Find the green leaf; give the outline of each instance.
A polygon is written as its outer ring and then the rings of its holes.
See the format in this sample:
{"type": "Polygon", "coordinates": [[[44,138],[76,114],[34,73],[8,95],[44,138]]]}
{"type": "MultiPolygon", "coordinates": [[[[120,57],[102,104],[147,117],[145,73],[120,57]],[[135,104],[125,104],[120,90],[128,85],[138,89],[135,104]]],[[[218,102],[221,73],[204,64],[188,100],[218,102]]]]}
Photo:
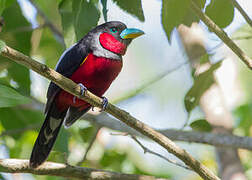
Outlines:
{"type": "Polygon", "coordinates": [[[171,38],[171,34],[174,28],[175,28],[180,24],[182,23],[185,16],[190,7],[190,0],[163,0],[162,5],[162,24],[169,42],[170,42],[171,38]]]}
{"type": "MultiPolygon", "coordinates": [[[[182,22],[184,25],[191,26],[192,23],[195,22],[199,22],[200,19],[198,17],[195,13],[191,8],[188,8],[185,16],[184,17],[183,22],[182,22]]],[[[194,4],[195,2],[199,8],[202,9],[204,8],[206,1],[207,0],[194,0],[194,4]]]]}
{"type": "Polygon", "coordinates": [[[61,17],[61,21],[63,30],[64,40],[67,48],[68,48],[73,44],[76,42],[76,37],[74,27],[74,14],[72,12],[72,0],[62,0],[60,4],[59,5],[59,10],[61,17]]]}
{"type": "Polygon", "coordinates": [[[232,2],[229,0],[211,0],[211,2],[206,8],[206,9],[205,13],[221,28],[227,27],[232,21],[234,17],[234,8],[232,2]]]}
{"type": "Polygon", "coordinates": [[[210,63],[210,60],[209,59],[211,55],[207,53],[205,53],[205,54],[201,56],[199,61],[200,63],[201,64],[210,63]]]}
{"type": "Polygon", "coordinates": [[[102,7],[102,11],[105,23],[106,21],[107,23],[107,11],[108,13],[107,6],[107,0],[101,0],[102,7]]]}
{"type": "Polygon", "coordinates": [[[206,132],[210,132],[212,129],[211,125],[204,119],[200,119],[198,120],[197,120],[191,123],[190,126],[193,130],[197,131],[206,132]]]}
{"type": "MultiPolygon", "coordinates": [[[[170,42],[171,38],[171,34],[172,32],[178,25],[183,24],[189,26],[194,22],[199,22],[199,19],[195,14],[190,7],[191,0],[163,0],[162,3],[162,24],[169,42],[170,42]]],[[[194,1],[198,6],[200,9],[204,8],[206,1],[207,0],[194,0],[194,1]]]]}
{"type": "Polygon", "coordinates": [[[3,13],[4,9],[9,7],[15,0],[1,0],[0,3],[0,17],[2,13],[3,13]]]}
{"type": "Polygon", "coordinates": [[[113,2],[115,2],[121,9],[126,11],[128,13],[136,17],[141,21],[144,21],[145,20],[143,11],[142,6],[141,0],[113,0],[113,2]]]}
{"type": "Polygon", "coordinates": [[[55,39],[51,30],[47,28],[46,28],[39,32],[34,31],[34,36],[39,35],[40,35],[41,37],[42,38],[38,40],[40,41],[38,48],[35,50],[34,51],[35,54],[39,54],[40,55],[45,59],[46,63],[49,67],[55,67],[56,64],[64,49],[63,48],[61,44],[57,41],[55,41],[55,39]],[[42,37],[41,34],[41,33],[42,31],[42,37]],[[39,34],[36,34],[37,33],[39,34]]]}
{"type": "MultiPolygon", "coordinates": [[[[11,108],[0,108],[0,112],[1,116],[0,117],[0,121],[4,128],[8,130],[11,130],[23,128],[33,124],[41,123],[44,118],[44,116],[41,111],[36,111],[24,109],[22,109],[14,107],[9,107],[11,108]]],[[[11,136],[15,138],[20,138],[20,135],[18,134],[16,135],[11,136]]]]}
{"type": "Polygon", "coordinates": [[[236,127],[240,128],[246,133],[243,135],[247,136],[251,136],[251,132],[250,134],[252,123],[251,119],[252,117],[252,103],[248,104],[245,104],[237,108],[234,112],[235,121],[236,127]]]}
{"type": "MultiPolygon", "coordinates": [[[[30,31],[26,31],[20,30],[25,27],[31,26],[31,25],[24,17],[18,4],[19,3],[14,3],[8,8],[6,8],[2,15],[5,21],[5,25],[2,32],[0,34],[0,39],[4,40],[6,44],[7,44],[11,47],[20,51],[25,54],[29,55],[31,48],[31,38],[32,32],[30,31]]],[[[14,62],[6,58],[2,57],[0,57],[0,64],[4,63],[8,63],[8,75],[9,79],[17,83],[17,90],[23,94],[28,95],[30,94],[30,76],[29,69],[25,68],[25,67],[14,62]]]]}
{"type": "Polygon", "coordinates": [[[6,45],[4,41],[0,40],[0,55],[4,49],[6,45]]]}
{"type": "Polygon", "coordinates": [[[24,96],[23,96],[16,91],[14,89],[4,85],[0,84],[0,108],[5,107],[10,107],[15,106],[21,104],[26,104],[30,102],[30,99],[24,96]]]}
{"type": "Polygon", "coordinates": [[[93,1],[86,2],[88,1],[86,0],[63,0],[59,5],[59,11],[61,15],[62,24],[64,37],[65,42],[67,47],[69,47],[74,43],[79,40],[85,35],[93,28],[97,25],[100,16],[100,12],[97,8],[97,3],[93,1]]]}
{"type": "Polygon", "coordinates": [[[87,0],[78,1],[80,0],[73,0],[73,5],[74,21],[75,33],[78,41],[92,29],[97,26],[98,21],[100,17],[100,11],[97,9],[96,4],[96,3],[90,0],[88,3],[87,0]]]}
{"type": "Polygon", "coordinates": [[[88,142],[93,136],[95,132],[95,130],[96,130],[94,126],[89,126],[91,127],[84,128],[79,130],[79,134],[81,135],[82,139],[84,142],[88,142]]]}
{"type": "Polygon", "coordinates": [[[110,169],[116,171],[120,171],[118,172],[122,171],[122,164],[127,158],[127,154],[125,152],[121,153],[119,153],[115,150],[117,149],[110,149],[112,150],[105,151],[105,152],[102,158],[99,162],[99,165],[103,166],[101,167],[106,167],[106,169],[110,169]],[[114,159],[116,159],[116,161],[111,161],[114,159]]]}
{"type": "Polygon", "coordinates": [[[184,99],[185,109],[186,107],[187,112],[191,112],[199,103],[199,101],[201,97],[207,89],[211,87],[211,85],[215,82],[214,77],[214,71],[219,68],[222,62],[223,61],[221,61],[217,63],[212,65],[208,70],[200,74],[196,77],[195,78],[194,83],[192,87],[187,93],[184,99]]]}

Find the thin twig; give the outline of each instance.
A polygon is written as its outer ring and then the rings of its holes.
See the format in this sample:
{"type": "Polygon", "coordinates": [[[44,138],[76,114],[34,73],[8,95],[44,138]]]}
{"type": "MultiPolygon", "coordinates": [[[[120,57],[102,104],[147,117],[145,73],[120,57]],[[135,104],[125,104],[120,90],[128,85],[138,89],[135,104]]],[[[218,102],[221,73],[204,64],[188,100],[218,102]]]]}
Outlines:
{"type": "Polygon", "coordinates": [[[201,10],[194,1],[196,1],[194,0],[192,2],[191,0],[191,5],[192,9],[201,20],[205,23],[207,27],[217,35],[232,51],[248,66],[248,68],[252,70],[252,59],[248,56],[232,41],[223,30],[216,25],[206,14],[201,11],[201,10]]]}
{"type": "MultiPolygon", "coordinates": [[[[191,169],[198,173],[203,179],[209,180],[213,180],[220,179],[216,175],[207,168],[183,149],[178,146],[172,141],[168,138],[153,129],[132,116],[127,112],[110,103],[109,102],[105,110],[107,112],[136,130],[159,144],[163,147],[169,152],[173,154],[183,161],[187,165],[191,167],[191,169]]],[[[0,41],[0,54],[20,64],[25,66],[30,69],[49,79],[56,84],[65,91],[70,93],[76,96],[80,99],[85,101],[93,106],[97,107],[102,108],[103,103],[103,99],[99,97],[88,91],[82,95],[80,86],[71,80],[63,76],[54,70],[45,65],[40,63],[25,55],[7,46],[4,42],[0,41]]]]}
{"type": "Polygon", "coordinates": [[[157,156],[161,158],[162,159],[166,160],[168,162],[181,167],[188,170],[192,170],[190,168],[182,164],[177,162],[174,160],[169,159],[164,156],[149,149],[142,144],[136,137],[136,136],[126,132],[121,132],[123,133],[111,133],[111,135],[122,136],[127,136],[131,137],[143,150],[144,151],[144,155],[145,153],[149,153],[157,156]]]}
{"type": "Polygon", "coordinates": [[[131,135],[129,136],[139,145],[140,145],[144,152],[145,153],[149,153],[157,156],[160,157],[160,158],[165,160],[168,161],[168,162],[180,167],[184,168],[185,169],[190,170],[192,169],[188,167],[183,164],[180,163],[174,160],[172,160],[164,156],[149,149],[142,144],[136,137],[137,136],[131,135]]]}
{"type": "Polygon", "coordinates": [[[233,2],[234,7],[236,7],[236,8],[241,14],[249,25],[252,27],[252,21],[248,15],[236,0],[231,0],[232,4],[233,2]]]}
{"type": "Polygon", "coordinates": [[[79,161],[77,165],[80,166],[86,159],[87,155],[94,143],[96,139],[97,135],[99,132],[99,130],[103,127],[99,126],[95,128],[97,129],[96,130],[93,134],[88,146],[84,155],[81,161],[80,162],[79,161]]]}
{"type": "MultiPolygon", "coordinates": [[[[144,153],[145,155],[145,153],[149,153],[159,157],[162,159],[163,159],[175,165],[191,171],[192,169],[188,167],[183,164],[180,163],[174,160],[168,159],[168,158],[164,156],[149,149],[142,144],[136,137],[137,136],[132,135],[128,133],[124,133],[121,135],[125,136],[129,136],[135,141],[136,141],[137,144],[143,149],[144,153]]],[[[111,134],[114,135],[120,135],[118,134],[111,134]]]]}

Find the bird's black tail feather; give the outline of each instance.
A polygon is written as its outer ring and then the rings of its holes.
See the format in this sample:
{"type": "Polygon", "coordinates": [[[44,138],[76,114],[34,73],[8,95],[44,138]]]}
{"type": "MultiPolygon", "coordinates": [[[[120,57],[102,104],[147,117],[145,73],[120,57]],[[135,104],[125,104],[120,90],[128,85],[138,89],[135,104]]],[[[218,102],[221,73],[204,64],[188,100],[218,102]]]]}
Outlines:
{"type": "Polygon", "coordinates": [[[47,114],[44,122],[34,145],[30,159],[30,167],[35,168],[43,163],[47,158],[54,144],[62,124],[64,118],[60,117],[58,118],[54,118],[52,117],[52,113],[54,108],[51,108],[48,112],[47,114]]]}

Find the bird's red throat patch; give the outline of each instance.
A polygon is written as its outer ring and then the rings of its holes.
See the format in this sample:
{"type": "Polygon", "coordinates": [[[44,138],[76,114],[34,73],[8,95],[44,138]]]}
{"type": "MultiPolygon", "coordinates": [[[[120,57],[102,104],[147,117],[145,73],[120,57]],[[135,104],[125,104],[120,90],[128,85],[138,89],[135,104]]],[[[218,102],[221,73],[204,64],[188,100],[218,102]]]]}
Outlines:
{"type": "Polygon", "coordinates": [[[124,55],[126,51],[127,46],[121,42],[116,39],[115,37],[108,33],[102,33],[99,38],[100,43],[103,47],[104,48],[117,54],[119,54],[124,55]]]}

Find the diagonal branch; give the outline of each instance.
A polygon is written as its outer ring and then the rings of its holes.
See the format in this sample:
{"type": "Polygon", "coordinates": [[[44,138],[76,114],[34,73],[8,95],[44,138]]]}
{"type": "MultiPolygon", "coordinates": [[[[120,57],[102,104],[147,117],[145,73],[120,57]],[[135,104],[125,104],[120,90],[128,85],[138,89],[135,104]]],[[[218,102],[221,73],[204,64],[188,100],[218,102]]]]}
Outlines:
{"type": "Polygon", "coordinates": [[[228,46],[252,71],[252,59],[248,56],[232,41],[227,35],[224,30],[223,30],[219,27],[204,13],[201,10],[194,1],[196,0],[192,0],[191,3],[191,7],[192,9],[201,20],[205,23],[208,28],[212,31],[228,46]]]}
{"type": "Polygon", "coordinates": [[[248,15],[236,0],[231,0],[232,4],[233,2],[234,7],[238,8],[237,9],[241,14],[249,25],[252,27],[252,21],[248,15]]]}
{"type": "Polygon", "coordinates": [[[30,173],[38,175],[47,175],[64,177],[69,178],[85,179],[102,180],[108,179],[119,180],[123,179],[126,180],[161,180],[161,178],[154,178],[156,177],[150,176],[141,175],[129,174],[119,173],[115,172],[96,169],[83,167],[74,166],[70,166],[65,164],[49,162],[46,162],[42,165],[35,169],[29,167],[29,160],[13,159],[0,159],[0,172],[13,173],[30,173]]]}
{"type": "MultiPolygon", "coordinates": [[[[173,154],[183,161],[189,167],[200,175],[203,179],[208,180],[215,180],[219,178],[205,167],[205,166],[195,159],[188,153],[183,149],[178,146],[172,141],[168,138],[153,129],[132,116],[127,112],[109,103],[106,109],[106,113],[107,112],[125,123],[129,126],[156,142],[163,147],[169,152],[173,154]]],[[[71,80],[63,76],[57,72],[43,64],[42,64],[23,54],[7,46],[4,42],[0,41],[0,54],[18,63],[27,67],[28,68],[33,70],[43,76],[52,81],[56,84],[61,88],[68,92],[89,103],[93,106],[101,108],[103,100],[95,95],[88,91],[83,95],[81,95],[81,89],[79,85],[75,83],[71,80]]]]}

